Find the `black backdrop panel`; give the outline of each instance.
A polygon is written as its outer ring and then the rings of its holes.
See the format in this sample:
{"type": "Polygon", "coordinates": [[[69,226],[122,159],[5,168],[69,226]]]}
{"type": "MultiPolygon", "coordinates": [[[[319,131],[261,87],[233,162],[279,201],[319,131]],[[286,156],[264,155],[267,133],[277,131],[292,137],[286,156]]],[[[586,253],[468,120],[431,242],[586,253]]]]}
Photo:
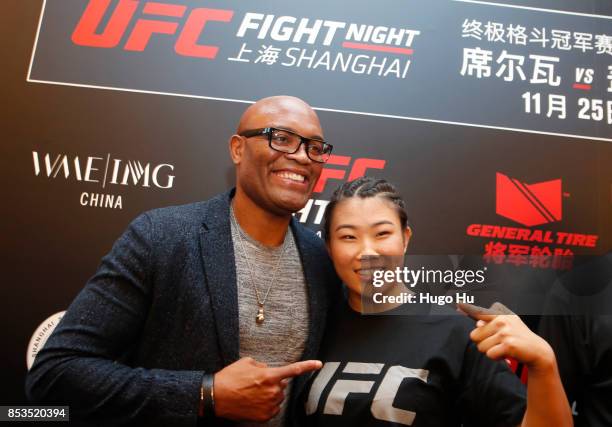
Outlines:
{"type": "MultiPolygon", "coordinates": [[[[205,199],[232,186],[234,177],[226,145],[247,102],[267,95],[284,93],[300,96],[318,109],[326,136],[335,146],[334,158],[325,168],[324,177],[309,206],[296,216],[315,230],[320,230],[320,214],[336,185],[363,172],[395,181],[406,198],[415,232],[410,251],[416,254],[484,254],[489,243],[537,246],[577,254],[604,254],[612,248],[612,126],[608,121],[607,102],[612,101],[608,68],[612,63],[612,52],[595,46],[587,52],[509,43],[462,36],[464,20],[518,25],[574,32],[612,36],[612,7],[606,1],[520,1],[513,4],[595,15],[589,16],[452,1],[422,2],[337,3],[182,1],[164,1],[171,6],[186,6],[182,17],[156,17],[162,22],[178,24],[175,34],[153,34],[143,51],[124,49],[147,5],[142,0],[115,47],[105,48],[76,45],[71,39],[87,5],[95,2],[47,0],[38,33],[42,2],[8,0],[0,17],[0,47],[2,51],[2,175],[5,193],[3,234],[2,339],[5,354],[0,402],[24,403],[23,386],[29,340],[37,327],[50,315],[65,310],[130,220],[146,209],[205,199]],[[235,36],[247,12],[350,23],[421,31],[411,46],[372,42],[368,46],[413,49],[412,54],[344,47],[346,31],[340,28],[328,47],[321,37],[314,43],[258,39],[255,29],[235,36]],[[359,55],[410,63],[406,77],[382,76],[308,68],[254,62],[263,44],[281,49],[281,57],[290,49],[359,55]],[[519,209],[501,216],[496,209],[497,199],[504,196],[500,183],[511,177],[526,186],[561,182],[549,195],[559,204],[550,207],[552,217],[519,209]],[[209,22],[197,43],[220,46],[215,60],[177,55],[175,45],[191,11],[204,7],[234,11],[230,22],[209,22]],[[593,236],[591,245],[530,243],[469,235],[472,224],[510,227],[593,236]],[[530,83],[533,71],[530,55],[556,57],[560,86],[530,83]],[[492,52],[491,77],[461,75],[466,48],[492,52]],[[524,58],[526,80],[508,81],[496,75],[503,50],[524,58]],[[547,117],[550,95],[565,96],[566,118],[560,120],[558,111],[547,117]],[[250,63],[227,60],[238,53],[245,42],[253,52],[250,63]],[[576,68],[594,70],[594,81],[576,80],[576,68]],[[580,98],[588,99],[587,119],[579,119],[580,98]],[[538,93],[541,113],[533,113],[538,93]],[[532,113],[525,113],[527,91],[532,113]],[[574,89],[575,83],[592,87],[574,89]]],[[[554,275],[557,269],[550,267],[543,270],[554,275]]],[[[103,16],[102,29],[111,12],[103,16]]],[[[109,11],[120,3],[112,0],[109,11]]]]}

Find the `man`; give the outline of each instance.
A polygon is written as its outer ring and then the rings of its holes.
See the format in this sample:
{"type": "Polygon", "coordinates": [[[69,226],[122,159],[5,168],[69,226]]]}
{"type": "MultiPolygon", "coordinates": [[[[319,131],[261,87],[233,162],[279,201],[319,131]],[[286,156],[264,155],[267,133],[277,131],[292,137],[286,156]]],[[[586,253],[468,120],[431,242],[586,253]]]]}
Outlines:
{"type": "MultiPolygon", "coordinates": [[[[290,216],[305,205],[332,149],[324,140],[317,115],[303,100],[282,96],[262,99],[247,109],[229,143],[230,154],[236,169],[236,189],[204,202],[149,211],[132,222],[71,306],[35,361],[26,381],[27,394],[33,402],[69,404],[73,414],[100,425],[140,424],[174,426],[229,424],[233,421],[268,421],[270,425],[283,425],[292,378],[321,367],[320,361],[308,360],[316,355],[330,302],[339,286],[321,240],[290,216]]],[[[302,378],[293,385],[295,390],[304,382],[302,378]]]]}

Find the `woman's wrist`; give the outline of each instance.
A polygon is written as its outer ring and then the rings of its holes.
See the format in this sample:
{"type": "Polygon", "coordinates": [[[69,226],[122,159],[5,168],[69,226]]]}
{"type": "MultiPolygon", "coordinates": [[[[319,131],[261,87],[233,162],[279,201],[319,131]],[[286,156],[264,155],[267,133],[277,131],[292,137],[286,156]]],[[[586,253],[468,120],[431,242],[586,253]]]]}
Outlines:
{"type": "Polygon", "coordinates": [[[557,369],[556,357],[552,348],[546,341],[542,339],[542,344],[539,349],[537,357],[531,362],[527,364],[529,371],[529,375],[549,375],[555,373],[557,369]]]}

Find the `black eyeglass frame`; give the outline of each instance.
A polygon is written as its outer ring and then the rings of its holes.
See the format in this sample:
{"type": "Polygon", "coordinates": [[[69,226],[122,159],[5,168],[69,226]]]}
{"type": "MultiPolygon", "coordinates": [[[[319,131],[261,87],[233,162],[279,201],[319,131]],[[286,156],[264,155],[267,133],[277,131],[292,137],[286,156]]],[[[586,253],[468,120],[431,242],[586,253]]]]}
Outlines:
{"type": "Polygon", "coordinates": [[[326,163],[330,157],[334,146],[321,139],[315,138],[307,138],[292,131],[287,129],[270,127],[256,129],[244,131],[237,135],[247,138],[263,135],[267,135],[268,139],[269,147],[276,151],[288,154],[293,154],[299,151],[302,144],[306,144],[306,153],[309,159],[315,162],[322,163],[326,163]],[[300,143],[293,152],[280,150],[272,145],[272,136],[274,131],[280,131],[287,132],[300,138],[300,143]],[[327,156],[324,160],[318,160],[311,157],[309,149],[311,141],[316,141],[323,144],[324,155],[327,156]],[[325,151],[329,146],[329,151],[325,153],[325,151]]]}

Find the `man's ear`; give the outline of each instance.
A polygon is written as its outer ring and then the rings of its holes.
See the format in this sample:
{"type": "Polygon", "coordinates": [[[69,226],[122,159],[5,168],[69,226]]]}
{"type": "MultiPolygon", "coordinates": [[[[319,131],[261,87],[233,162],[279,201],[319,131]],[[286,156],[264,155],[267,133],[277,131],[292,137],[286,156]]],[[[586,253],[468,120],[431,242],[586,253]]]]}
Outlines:
{"type": "Polygon", "coordinates": [[[232,162],[236,165],[240,164],[244,155],[245,142],[245,138],[242,137],[236,134],[231,136],[229,143],[229,149],[232,162]]]}
{"type": "Polygon", "coordinates": [[[412,231],[410,227],[406,227],[404,230],[404,253],[406,253],[412,235],[412,231]]]}

